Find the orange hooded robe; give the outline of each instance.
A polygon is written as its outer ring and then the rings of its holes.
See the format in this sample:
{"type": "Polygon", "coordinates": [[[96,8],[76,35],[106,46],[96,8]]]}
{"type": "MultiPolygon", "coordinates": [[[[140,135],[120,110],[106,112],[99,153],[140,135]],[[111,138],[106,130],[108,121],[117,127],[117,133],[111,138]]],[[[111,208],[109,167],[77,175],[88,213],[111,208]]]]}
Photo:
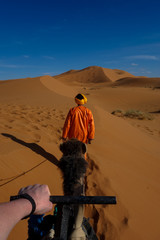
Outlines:
{"type": "Polygon", "coordinates": [[[75,138],[82,142],[87,143],[88,141],[88,139],[94,139],[95,129],[94,121],[92,113],[89,109],[81,105],[79,106],[77,106],[71,109],[70,110],[68,114],[64,124],[62,138],[69,138],[67,139],[75,138]]]}

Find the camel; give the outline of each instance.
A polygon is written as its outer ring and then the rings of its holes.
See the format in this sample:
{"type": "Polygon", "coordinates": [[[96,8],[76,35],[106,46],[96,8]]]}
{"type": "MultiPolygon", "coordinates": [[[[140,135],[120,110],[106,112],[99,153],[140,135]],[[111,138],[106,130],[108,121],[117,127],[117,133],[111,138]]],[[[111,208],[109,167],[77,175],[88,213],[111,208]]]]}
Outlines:
{"type": "MultiPolygon", "coordinates": [[[[69,196],[76,196],[85,195],[84,183],[84,179],[88,163],[85,161],[86,145],[82,142],[81,142],[76,139],[72,139],[65,142],[60,145],[60,149],[63,154],[62,158],[60,160],[58,165],[62,172],[63,178],[63,187],[64,195],[69,196]]],[[[82,225],[84,213],[84,205],[74,205],[74,220],[73,229],[69,237],[69,240],[86,240],[86,237],[84,232],[82,229],[82,225]]]]}
{"type": "MultiPolygon", "coordinates": [[[[73,240],[82,240],[91,239],[98,240],[93,230],[84,216],[84,204],[62,204],[58,203],[55,207],[54,215],[48,215],[41,220],[41,217],[39,218],[33,215],[32,216],[29,221],[29,236],[28,240],[50,240],[54,239],[73,240]],[[90,235],[92,235],[92,238],[87,238],[87,228],[89,231],[90,235]],[[39,231],[37,235],[37,229],[39,231]],[[41,237],[39,234],[41,231],[41,237]]],[[[88,164],[85,159],[86,145],[82,142],[76,139],[72,139],[60,144],[60,149],[63,154],[59,161],[58,166],[62,173],[63,181],[63,188],[64,196],[85,196],[84,179],[88,164]]]]}

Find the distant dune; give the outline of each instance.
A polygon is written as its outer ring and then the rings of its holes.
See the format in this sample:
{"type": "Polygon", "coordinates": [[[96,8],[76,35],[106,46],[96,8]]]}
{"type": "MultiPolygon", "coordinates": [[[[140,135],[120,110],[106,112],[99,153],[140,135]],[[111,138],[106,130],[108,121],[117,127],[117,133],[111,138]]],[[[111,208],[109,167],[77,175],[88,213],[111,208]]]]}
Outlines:
{"type": "MultiPolygon", "coordinates": [[[[96,232],[99,240],[160,240],[159,222],[160,216],[159,204],[160,200],[160,117],[160,104],[159,78],[152,78],[136,77],[122,70],[114,70],[98,67],[89,67],[81,70],[73,70],[54,77],[48,76],[12,80],[8,81],[0,81],[0,186],[1,190],[0,201],[8,201],[10,195],[16,194],[18,190],[28,184],[41,183],[48,184],[52,195],[62,195],[62,177],[57,165],[58,161],[61,155],[58,145],[62,142],[61,138],[63,125],[69,109],[75,105],[74,98],[75,94],[82,92],[87,96],[88,101],[86,106],[92,110],[95,121],[96,132],[95,139],[92,144],[87,146],[89,167],[86,180],[86,195],[113,195],[117,197],[117,205],[112,206],[86,205],[85,216],[90,218],[90,221],[96,232]],[[110,113],[118,109],[126,111],[132,109],[152,114],[153,120],[142,120],[122,118],[114,116],[110,113]]],[[[27,239],[27,221],[23,219],[14,229],[7,240],[27,239]]]]}
{"type": "Polygon", "coordinates": [[[59,75],[54,76],[54,78],[59,80],[64,83],[70,84],[71,85],[81,83],[81,84],[86,83],[84,84],[91,83],[107,83],[111,86],[122,86],[143,87],[147,87],[151,88],[158,87],[160,86],[160,78],[149,78],[144,76],[138,77],[131,74],[125,71],[117,69],[113,69],[104,68],[96,66],[91,66],[93,67],[88,67],[81,70],[71,70],[66,72],[59,75]]]}
{"type": "Polygon", "coordinates": [[[160,78],[150,78],[138,77],[134,78],[128,77],[126,78],[122,78],[118,80],[113,84],[111,85],[114,86],[121,86],[134,87],[138,87],[155,88],[160,87],[160,78]]]}
{"type": "Polygon", "coordinates": [[[120,70],[114,70],[100,67],[96,66],[91,66],[93,67],[88,67],[84,69],[80,70],[71,70],[65,73],[55,76],[54,77],[63,81],[66,82],[66,81],[71,84],[76,83],[99,83],[108,82],[112,82],[124,77],[134,77],[133,75],[124,71],[120,70]]]}

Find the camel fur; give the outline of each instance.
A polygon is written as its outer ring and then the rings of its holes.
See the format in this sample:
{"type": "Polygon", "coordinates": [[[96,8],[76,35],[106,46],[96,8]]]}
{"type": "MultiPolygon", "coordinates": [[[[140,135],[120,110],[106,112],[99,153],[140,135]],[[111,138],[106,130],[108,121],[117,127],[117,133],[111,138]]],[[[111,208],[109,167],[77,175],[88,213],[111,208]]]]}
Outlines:
{"type": "MultiPolygon", "coordinates": [[[[86,161],[85,161],[86,145],[76,139],[72,139],[65,142],[60,145],[60,150],[62,151],[63,155],[59,163],[59,168],[61,169],[63,176],[63,187],[64,195],[78,195],[76,196],[84,195],[84,178],[86,171],[87,165],[88,165],[86,161]]],[[[84,205],[75,205],[74,208],[74,221],[73,230],[69,236],[69,240],[86,240],[86,237],[84,232],[82,229],[82,224],[84,213],[84,205]]]]}
{"type": "Polygon", "coordinates": [[[60,150],[62,151],[63,155],[59,162],[59,165],[58,165],[62,172],[63,176],[63,186],[64,194],[67,195],[81,195],[81,193],[78,194],[77,191],[75,193],[75,188],[83,184],[84,183],[80,182],[86,172],[87,165],[88,165],[85,159],[84,155],[86,151],[86,145],[76,139],[72,139],[65,142],[60,145],[60,150]]]}

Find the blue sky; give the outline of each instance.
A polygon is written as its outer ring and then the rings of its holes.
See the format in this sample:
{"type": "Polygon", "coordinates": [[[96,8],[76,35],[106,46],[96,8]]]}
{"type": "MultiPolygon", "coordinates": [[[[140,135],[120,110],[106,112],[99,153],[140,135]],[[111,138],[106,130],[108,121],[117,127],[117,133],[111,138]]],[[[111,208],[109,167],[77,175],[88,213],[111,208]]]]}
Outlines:
{"type": "Polygon", "coordinates": [[[0,80],[40,76],[45,75],[49,75],[53,76],[72,69],[82,69],[89,66],[99,66],[114,69],[121,69],[129,72],[137,76],[160,77],[160,0],[134,0],[136,1],[128,0],[59,0],[0,0],[0,80]]]}

